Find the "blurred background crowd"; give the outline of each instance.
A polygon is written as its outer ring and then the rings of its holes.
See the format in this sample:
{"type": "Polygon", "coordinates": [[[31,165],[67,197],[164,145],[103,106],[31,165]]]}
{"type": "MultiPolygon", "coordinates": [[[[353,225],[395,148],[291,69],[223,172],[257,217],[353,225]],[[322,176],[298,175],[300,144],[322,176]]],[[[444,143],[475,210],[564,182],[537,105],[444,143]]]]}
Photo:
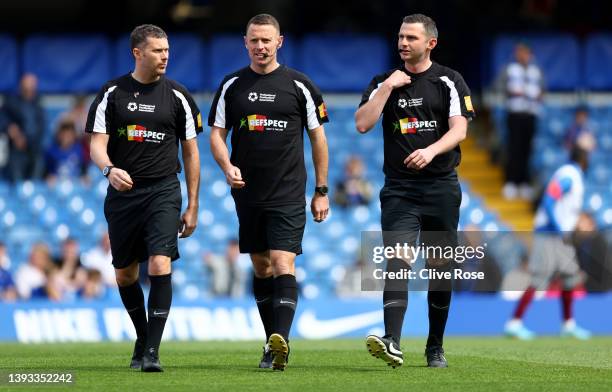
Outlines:
{"type": "MultiPolygon", "coordinates": [[[[459,171],[463,193],[460,225],[465,243],[490,243],[486,262],[470,268],[485,269],[488,278],[480,287],[457,285],[457,291],[522,290],[528,283],[528,236],[543,187],[555,169],[567,161],[569,150],[576,144],[590,151],[584,208],[577,230],[568,237],[575,243],[584,274],[583,291],[604,291],[612,289],[612,73],[612,35],[605,32],[612,24],[603,1],[563,2],[552,0],[493,1],[434,1],[424,5],[414,1],[340,1],[336,2],[260,1],[237,5],[236,1],[127,1],[117,8],[76,0],[49,2],[27,0],[14,4],[0,4],[0,161],[0,301],[16,301],[43,298],[55,301],[94,300],[117,296],[102,206],[108,182],[90,162],[85,123],[92,96],[105,81],[132,69],[126,35],[138,23],[157,23],[169,32],[171,56],[168,73],[194,92],[204,118],[208,114],[212,94],[222,75],[248,64],[241,36],[248,17],[263,11],[276,15],[287,38],[279,59],[306,73],[323,89],[331,121],[326,127],[329,142],[332,213],[326,224],[308,223],[304,241],[304,255],[298,258],[297,277],[305,298],[370,295],[361,291],[361,231],[380,231],[378,192],[384,180],[382,172],[382,133],[379,127],[367,135],[357,135],[352,118],[361,93],[374,75],[398,64],[395,41],[402,15],[423,11],[437,21],[441,37],[432,59],[462,72],[470,88],[477,115],[462,146],[463,158],[459,171]]],[[[252,277],[248,256],[238,254],[236,214],[228,188],[210,153],[206,132],[198,138],[202,159],[201,211],[196,235],[180,242],[181,260],[174,264],[173,282],[183,299],[248,296],[252,277]]],[[[309,150],[304,154],[309,174],[313,172],[309,150]]],[[[310,177],[307,190],[315,188],[310,177]]]]}

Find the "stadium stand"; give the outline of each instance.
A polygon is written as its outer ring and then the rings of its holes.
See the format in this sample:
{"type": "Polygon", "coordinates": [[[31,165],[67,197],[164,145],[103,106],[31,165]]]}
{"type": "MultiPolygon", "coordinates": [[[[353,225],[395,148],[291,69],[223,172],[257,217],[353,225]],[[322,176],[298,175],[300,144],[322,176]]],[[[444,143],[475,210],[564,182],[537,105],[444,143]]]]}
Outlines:
{"type": "Polygon", "coordinates": [[[380,37],[331,35],[306,35],[301,43],[302,50],[300,51],[303,55],[300,61],[303,67],[303,71],[316,81],[322,90],[339,92],[354,91],[360,91],[371,79],[375,75],[389,68],[388,56],[389,46],[388,42],[380,37]],[[355,61],[356,53],[362,53],[367,49],[367,56],[360,56],[360,61],[355,61]]]}
{"type": "Polygon", "coordinates": [[[36,74],[39,78],[39,92],[44,93],[63,93],[67,92],[80,93],[97,91],[103,83],[110,79],[112,72],[112,59],[110,43],[104,35],[84,35],[80,36],[64,35],[55,36],[41,35],[32,35],[24,41],[22,49],[22,71],[36,74]]]}
{"type": "MultiPolygon", "coordinates": [[[[26,181],[11,185],[0,181],[0,225],[6,237],[10,258],[14,261],[11,269],[15,270],[27,258],[31,245],[37,241],[46,241],[55,251],[66,237],[74,237],[79,241],[83,252],[93,248],[106,227],[102,209],[107,183],[94,168],[90,168],[92,184],[84,185],[77,179],[65,179],[52,188],[41,182],[26,181]]],[[[361,230],[380,230],[380,208],[376,197],[370,204],[343,211],[339,208],[333,209],[329,220],[323,225],[308,224],[304,239],[304,255],[299,258],[302,284],[309,287],[314,296],[334,295],[339,272],[353,264],[359,251],[361,230]]],[[[197,139],[202,153],[202,180],[199,226],[193,237],[181,243],[182,261],[174,265],[179,271],[179,279],[185,278],[181,293],[190,297],[203,295],[205,283],[201,257],[203,252],[221,253],[227,241],[238,233],[233,201],[223,176],[210,154],[208,140],[205,135],[197,139]]],[[[342,162],[349,156],[346,146],[351,145],[350,153],[364,158],[367,178],[372,180],[376,190],[382,185],[382,157],[379,153],[382,133],[380,127],[365,135],[357,135],[352,120],[354,107],[330,106],[330,116],[335,119],[327,127],[331,156],[342,162]]],[[[485,208],[481,199],[471,193],[467,184],[463,184],[463,196],[461,225],[474,224],[484,230],[502,230],[506,227],[497,216],[485,208]]],[[[343,165],[330,165],[329,183],[333,184],[341,178],[343,165]]],[[[309,146],[307,142],[305,155],[308,173],[313,173],[309,146]]],[[[57,117],[59,111],[57,107],[48,113],[50,118],[57,117]]],[[[206,111],[210,103],[202,101],[199,106],[206,111]]],[[[307,189],[314,187],[313,178],[309,176],[307,189]]]]}
{"type": "Polygon", "coordinates": [[[3,71],[0,75],[0,92],[13,90],[18,85],[18,47],[14,38],[8,35],[0,35],[0,63],[3,67],[3,71]]]}
{"type": "MultiPolygon", "coordinates": [[[[27,181],[11,184],[0,180],[0,228],[3,240],[7,243],[13,271],[26,260],[32,244],[40,240],[47,242],[55,252],[62,240],[69,236],[77,238],[84,252],[94,247],[106,226],[102,210],[107,183],[94,167],[89,169],[91,184],[85,184],[77,180],[61,180],[53,188],[42,182],[27,181]]],[[[7,65],[0,77],[0,92],[15,89],[19,70],[34,72],[40,77],[40,90],[45,94],[94,92],[109,78],[129,71],[131,67],[126,35],[114,41],[104,36],[32,36],[24,40],[21,49],[12,37],[2,35],[0,39],[0,60],[7,65]]],[[[388,68],[389,45],[379,37],[309,35],[298,41],[287,39],[281,50],[282,61],[308,73],[325,92],[360,92],[374,74],[388,68]],[[354,61],[354,53],[365,44],[368,48],[368,56],[358,63],[354,61]]],[[[299,278],[305,295],[312,297],[334,295],[336,284],[344,269],[352,267],[359,252],[360,230],[379,230],[380,207],[375,196],[370,204],[346,210],[333,209],[329,221],[322,225],[308,224],[304,240],[305,254],[298,259],[299,278]]],[[[227,240],[236,235],[237,222],[233,202],[223,176],[209,152],[207,134],[197,139],[201,149],[202,177],[200,225],[194,236],[181,243],[183,260],[177,264],[176,282],[181,284],[180,297],[191,299],[204,295],[206,279],[201,260],[202,252],[222,252],[227,240]]],[[[594,36],[581,43],[570,35],[528,37],[540,62],[547,71],[549,88],[560,92],[584,87],[600,91],[612,91],[612,77],[608,71],[612,65],[612,41],[609,36],[594,36]]],[[[211,91],[217,87],[223,75],[246,64],[244,45],[241,35],[219,35],[205,42],[195,35],[171,35],[171,65],[168,73],[195,92],[211,91]]],[[[349,155],[358,155],[364,160],[367,177],[378,190],[383,182],[381,170],[383,161],[380,125],[367,135],[356,135],[353,120],[356,100],[349,105],[330,104],[328,108],[332,122],[326,126],[331,158],[329,183],[333,184],[342,176],[343,164],[349,155]]],[[[587,179],[587,203],[601,228],[612,228],[612,185],[610,181],[612,162],[612,106],[589,103],[598,148],[593,155],[592,168],[587,179]]],[[[577,103],[547,101],[534,144],[532,168],[542,182],[565,157],[563,134],[577,103]]],[[[487,204],[487,195],[476,192],[478,185],[462,181],[461,228],[471,225],[492,233],[510,230],[509,222],[487,204]]],[[[506,61],[516,37],[500,37],[494,47],[491,65],[496,71],[506,61]]],[[[69,108],[68,100],[46,101],[49,133],[61,113],[69,108]]],[[[521,249],[502,242],[496,249],[510,261],[502,266],[503,271],[511,270],[519,261],[521,249]]],[[[478,146],[467,143],[465,152],[466,166],[470,165],[468,155],[477,156],[472,166],[484,172],[478,146]]],[[[503,112],[500,106],[492,108],[496,125],[503,130],[503,112]]],[[[198,103],[203,113],[208,113],[210,101],[200,94],[198,103]]],[[[305,155],[308,173],[313,173],[309,143],[305,155]]],[[[309,175],[307,189],[314,188],[313,177],[309,175]]]]}
{"type": "Polygon", "coordinates": [[[580,57],[584,59],[584,77],[585,86],[588,90],[599,91],[609,91],[612,86],[612,76],[609,71],[609,66],[612,62],[612,34],[597,34],[589,37],[584,44],[584,54],[580,57]]]}

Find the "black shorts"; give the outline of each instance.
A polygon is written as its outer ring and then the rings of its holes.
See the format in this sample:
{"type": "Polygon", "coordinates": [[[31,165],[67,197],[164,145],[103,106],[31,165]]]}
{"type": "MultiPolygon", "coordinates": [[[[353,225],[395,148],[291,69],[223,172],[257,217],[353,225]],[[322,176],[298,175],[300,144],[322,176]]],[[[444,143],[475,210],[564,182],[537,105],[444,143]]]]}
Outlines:
{"type": "Polygon", "coordinates": [[[179,258],[177,242],[180,225],[180,215],[182,200],[179,182],[175,174],[149,185],[123,192],[119,192],[109,185],[104,205],[104,213],[107,221],[114,267],[118,269],[125,268],[135,261],[142,262],[146,261],[149,256],[157,255],[168,256],[173,261],[179,258]]]}
{"type": "Polygon", "coordinates": [[[236,206],[239,223],[239,245],[241,253],[260,253],[269,250],[281,250],[294,253],[298,255],[302,253],[302,241],[306,222],[305,205],[297,204],[268,207],[237,204],[236,206]]]}
{"type": "Polygon", "coordinates": [[[457,231],[462,194],[456,172],[441,177],[404,180],[385,179],[385,184],[380,193],[381,209],[381,225],[383,232],[383,239],[386,246],[393,246],[397,243],[415,244],[418,239],[427,245],[457,246],[457,231]]]}

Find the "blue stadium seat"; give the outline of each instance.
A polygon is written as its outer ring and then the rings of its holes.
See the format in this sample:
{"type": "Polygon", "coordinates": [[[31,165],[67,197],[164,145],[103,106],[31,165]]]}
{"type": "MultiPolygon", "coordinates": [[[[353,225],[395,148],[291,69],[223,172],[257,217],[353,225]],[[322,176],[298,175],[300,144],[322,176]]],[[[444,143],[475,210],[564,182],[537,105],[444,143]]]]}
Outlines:
{"type": "Polygon", "coordinates": [[[214,54],[210,59],[210,77],[208,81],[208,89],[214,91],[218,89],[224,76],[230,73],[245,67],[249,64],[249,57],[244,46],[244,38],[239,35],[224,34],[215,36],[210,40],[210,53],[214,54]]]}
{"type": "Polygon", "coordinates": [[[612,152],[612,133],[608,131],[608,132],[600,134],[597,139],[597,143],[598,147],[605,151],[608,151],[608,153],[612,152]]]}
{"type": "MultiPolygon", "coordinates": [[[[209,66],[209,61],[205,54],[205,45],[202,39],[196,35],[183,33],[169,33],[169,37],[170,55],[167,72],[168,77],[173,79],[184,85],[189,90],[192,92],[204,90],[207,85],[206,77],[209,66]]],[[[134,66],[134,58],[130,48],[129,35],[124,35],[117,40],[115,44],[115,64],[113,77],[119,76],[127,73],[133,70],[134,66]]]]}
{"type": "Polygon", "coordinates": [[[15,40],[12,36],[2,34],[0,37],[0,64],[2,64],[2,71],[0,74],[0,91],[4,91],[6,92],[15,90],[18,84],[18,72],[19,72],[17,44],[15,40]]]}
{"type": "Polygon", "coordinates": [[[585,88],[592,90],[608,90],[612,89],[612,76],[610,72],[612,65],[612,34],[596,34],[589,37],[586,41],[584,47],[584,64],[583,66],[584,72],[585,88]]]}
{"type": "Polygon", "coordinates": [[[390,48],[387,41],[383,37],[328,34],[314,34],[305,36],[302,42],[301,59],[303,70],[323,91],[346,92],[361,92],[366,88],[374,75],[387,71],[389,67],[388,61],[390,48]],[[366,52],[367,56],[361,56],[359,61],[355,61],[356,54],[366,52]]]}
{"type": "Polygon", "coordinates": [[[66,35],[51,36],[45,35],[33,35],[25,40],[23,47],[23,67],[24,71],[36,74],[39,79],[39,90],[43,93],[63,93],[70,92],[74,93],[95,92],[111,77],[111,54],[110,45],[106,37],[102,35],[82,35],[78,36],[66,35]]]}

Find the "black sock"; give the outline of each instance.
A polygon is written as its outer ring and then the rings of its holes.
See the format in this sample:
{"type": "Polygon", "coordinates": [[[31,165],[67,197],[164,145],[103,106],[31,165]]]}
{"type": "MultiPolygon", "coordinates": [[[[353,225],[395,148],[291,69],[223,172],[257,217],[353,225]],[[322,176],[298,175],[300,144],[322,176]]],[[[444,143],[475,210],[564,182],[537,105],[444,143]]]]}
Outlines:
{"type": "MultiPolygon", "coordinates": [[[[396,343],[399,345],[403,323],[408,301],[408,296],[407,287],[408,283],[407,279],[386,279],[383,295],[383,306],[384,314],[385,334],[392,336],[396,343]]],[[[399,259],[392,259],[387,262],[387,272],[399,272],[408,268],[405,262],[399,259]]]]}
{"type": "Polygon", "coordinates": [[[137,337],[142,340],[142,339],[146,340],[147,334],[147,317],[145,309],[144,296],[141,285],[137,280],[133,284],[123,287],[119,286],[119,292],[123,303],[132,321],[136,331],[137,337]]]}
{"type": "Polygon", "coordinates": [[[429,328],[429,334],[426,346],[428,348],[436,346],[443,346],[443,337],[448,316],[451,297],[451,293],[450,289],[445,291],[428,291],[428,306],[429,328]]]}
{"type": "Polygon", "coordinates": [[[159,351],[159,347],[165,325],[171,305],[172,295],[171,273],[166,275],[149,276],[151,283],[148,302],[148,314],[149,318],[148,325],[148,336],[146,348],[147,352],[151,354],[155,357],[159,351]]]}
{"type": "Polygon", "coordinates": [[[265,331],[266,337],[266,341],[273,332],[274,314],[274,308],[273,304],[274,294],[274,279],[272,276],[265,278],[259,278],[255,275],[253,278],[253,292],[259,312],[265,331]]]}
{"type": "Polygon", "coordinates": [[[273,304],[274,308],[274,313],[273,332],[281,335],[288,341],[290,330],[293,320],[297,304],[298,296],[297,282],[294,275],[285,274],[274,278],[274,300],[273,304]]]}

